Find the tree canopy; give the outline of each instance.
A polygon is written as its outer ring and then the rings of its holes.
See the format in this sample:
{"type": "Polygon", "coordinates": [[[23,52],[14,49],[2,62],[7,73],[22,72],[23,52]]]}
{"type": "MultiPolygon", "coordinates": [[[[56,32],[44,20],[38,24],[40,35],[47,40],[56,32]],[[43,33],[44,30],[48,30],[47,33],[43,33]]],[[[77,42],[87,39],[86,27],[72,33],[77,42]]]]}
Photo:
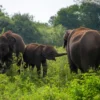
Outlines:
{"type": "Polygon", "coordinates": [[[61,8],[57,13],[56,15],[51,16],[48,22],[49,23],[42,23],[34,21],[34,17],[33,16],[29,14],[25,14],[15,13],[14,15],[10,16],[9,15],[4,9],[1,4],[0,8],[0,33],[4,32],[8,30],[11,30],[16,33],[22,36],[26,44],[34,42],[36,43],[49,44],[58,46],[62,46],[63,42],[63,36],[66,29],[72,29],[83,26],[86,27],[94,29],[100,30],[100,1],[98,0],[75,0],[76,4],[70,5],[70,6],[65,8],[61,8]]]}
{"type": "Polygon", "coordinates": [[[51,25],[57,26],[55,25],[62,24],[64,27],[69,28],[76,28],[82,26],[83,26],[95,29],[100,29],[100,4],[96,2],[91,2],[93,1],[89,2],[85,2],[85,1],[83,2],[82,0],[81,4],[75,4],[65,8],[62,8],[58,11],[56,16],[54,16],[54,18],[52,22],[53,24],[51,25]]]}

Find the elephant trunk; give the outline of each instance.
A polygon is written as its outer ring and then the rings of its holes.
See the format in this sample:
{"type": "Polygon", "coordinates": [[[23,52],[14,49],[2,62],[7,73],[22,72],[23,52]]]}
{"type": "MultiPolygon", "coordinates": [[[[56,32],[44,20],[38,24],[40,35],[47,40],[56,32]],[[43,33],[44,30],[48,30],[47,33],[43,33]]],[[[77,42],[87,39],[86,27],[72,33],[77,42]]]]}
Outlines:
{"type": "Polygon", "coordinates": [[[67,53],[59,53],[54,57],[59,57],[65,55],[67,55],[67,53]]]}

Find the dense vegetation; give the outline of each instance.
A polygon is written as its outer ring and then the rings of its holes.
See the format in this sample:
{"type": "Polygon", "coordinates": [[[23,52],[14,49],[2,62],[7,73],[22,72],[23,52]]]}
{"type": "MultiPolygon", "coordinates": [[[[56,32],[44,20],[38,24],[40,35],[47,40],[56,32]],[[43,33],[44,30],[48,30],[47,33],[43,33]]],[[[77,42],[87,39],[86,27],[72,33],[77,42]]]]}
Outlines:
{"type": "Polygon", "coordinates": [[[50,44],[60,46],[62,45],[63,38],[62,38],[65,31],[65,29],[62,25],[58,25],[54,27],[50,27],[47,23],[42,23],[36,22],[33,20],[33,16],[32,16],[28,14],[24,14],[16,13],[11,17],[7,14],[4,12],[3,8],[1,8],[0,13],[0,32],[4,31],[4,32],[8,30],[12,30],[13,32],[17,33],[22,36],[26,44],[29,43],[35,42],[39,43],[50,44]]]}
{"type": "MultiPolygon", "coordinates": [[[[8,70],[6,74],[0,74],[0,100],[100,100],[100,71],[95,72],[91,69],[89,73],[82,74],[79,70],[79,74],[71,73],[70,72],[70,71],[67,58],[68,57],[64,56],[56,59],[56,61],[48,61],[48,73],[46,77],[44,78],[41,77],[40,79],[37,77],[36,68],[33,70],[28,69],[26,70],[23,69],[23,66],[20,66],[21,72],[20,76],[17,72],[18,68],[19,68],[16,64],[15,58],[10,70],[8,70]]],[[[23,14],[17,13],[12,16],[9,16],[7,12],[6,13],[2,6],[0,6],[0,33],[4,32],[8,30],[11,30],[16,33],[20,34],[23,38],[26,44],[28,43],[35,42],[39,43],[55,45],[58,46],[62,46],[63,42],[63,35],[66,29],[71,29],[83,26],[95,29],[100,30],[100,2],[97,0],[75,0],[80,2],[65,8],[60,9],[55,16],[51,16],[51,17],[48,23],[42,23],[34,21],[34,17],[28,14],[23,14]]],[[[65,52],[65,51],[62,47],[58,47],[57,50],[60,52],[65,52]]]]}
{"type": "MultiPolygon", "coordinates": [[[[100,71],[99,71],[96,73],[91,70],[90,73],[81,74],[79,70],[79,74],[72,73],[72,75],[70,72],[68,63],[67,58],[66,56],[62,56],[64,57],[57,58],[56,61],[48,61],[48,73],[46,77],[44,78],[42,78],[42,74],[40,79],[38,79],[36,71],[36,67],[33,71],[28,69],[27,70],[23,70],[22,66],[21,69],[21,73],[19,76],[17,72],[18,66],[17,68],[16,63],[13,63],[10,70],[6,73],[8,74],[0,74],[0,100],[100,100],[100,71]]],[[[59,52],[63,52],[65,51],[61,48],[57,48],[57,49],[59,52]]]]}
{"type": "Polygon", "coordinates": [[[68,7],[64,8],[62,8],[58,11],[56,15],[50,17],[50,21],[49,19],[48,23],[43,23],[37,22],[35,21],[33,16],[28,14],[24,14],[16,13],[15,14],[11,16],[6,12],[5,11],[1,5],[0,8],[0,32],[2,32],[2,30],[7,31],[7,30],[11,30],[16,33],[20,34],[23,38],[25,42],[25,43],[29,43],[34,42],[48,44],[59,46],[62,46],[63,36],[64,33],[66,29],[71,29],[76,28],[82,26],[83,26],[94,29],[100,30],[100,2],[97,0],[93,1],[95,0],[75,0],[77,1],[81,1],[81,3],[77,3],[68,7]],[[83,2],[84,1],[86,2],[83,2]]]}

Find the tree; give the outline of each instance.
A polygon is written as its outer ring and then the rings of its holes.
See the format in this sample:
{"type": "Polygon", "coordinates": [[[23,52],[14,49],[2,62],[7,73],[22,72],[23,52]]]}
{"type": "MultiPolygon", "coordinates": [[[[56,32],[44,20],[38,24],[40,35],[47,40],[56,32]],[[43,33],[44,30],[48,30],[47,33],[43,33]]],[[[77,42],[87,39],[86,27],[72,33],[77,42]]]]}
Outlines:
{"type": "Polygon", "coordinates": [[[95,3],[82,3],[80,6],[80,19],[83,26],[95,29],[99,29],[100,27],[100,5],[99,5],[95,3]]]}
{"type": "Polygon", "coordinates": [[[19,12],[19,14],[15,14],[12,18],[12,19],[14,23],[14,27],[13,28],[14,32],[15,32],[21,35],[24,39],[26,43],[37,42],[38,42],[42,39],[40,37],[41,35],[35,26],[33,20],[33,16],[28,15],[30,14],[25,14],[21,15],[19,12]]]}
{"type": "Polygon", "coordinates": [[[77,3],[95,3],[100,5],[100,0],[73,0],[77,3]]]}
{"type": "MultiPolygon", "coordinates": [[[[63,8],[58,11],[56,17],[55,15],[54,22],[53,20],[54,26],[55,26],[60,24],[67,28],[73,29],[74,28],[81,27],[79,26],[84,26],[90,28],[91,28],[99,30],[100,28],[100,5],[98,3],[92,2],[81,2],[81,4],[77,4],[70,6],[66,8],[63,8]]],[[[82,0],[84,1],[86,0],[82,0]]]]}
{"type": "Polygon", "coordinates": [[[4,28],[5,30],[5,31],[9,29],[12,29],[13,23],[9,17],[7,13],[5,13],[3,8],[1,4],[0,7],[0,34],[4,28]]]}
{"type": "Polygon", "coordinates": [[[51,16],[48,22],[51,26],[52,25],[54,24],[55,16],[51,16]]]}
{"type": "Polygon", "coordinates": [[[61,24],[65,27],[70,28],[75,28],[80,26],[80,23],[78,19],[79,17],[78,13],[79,11],[79,6],[75,4],[76,5],[68,6],[70,7],[60,9],[57,13],[57,17],[56,15],[54,22],[54,26],[61,24]]]}

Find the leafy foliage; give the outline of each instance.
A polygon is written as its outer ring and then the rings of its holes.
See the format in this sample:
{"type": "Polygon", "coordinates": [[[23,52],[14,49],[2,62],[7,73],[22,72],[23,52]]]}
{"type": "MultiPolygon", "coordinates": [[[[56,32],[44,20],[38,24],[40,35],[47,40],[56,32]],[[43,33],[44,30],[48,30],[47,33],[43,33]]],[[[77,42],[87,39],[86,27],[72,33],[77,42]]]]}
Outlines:
{"type": "Polygon", "coordinates": [[[66,27],[69,28],[75,28],[80,26],[80,23],[78,19],[78,13],[76,13],[80,10],[79,9],[78,5],[72,5],[72,6],[65,8],[60,9],[57,13],[57,15],[54,20],[54,26],[60,24],[61,24],[66,27]]]}
{"type": "Polygon", "coordinates": [[[37,29],[32,21],[33,21],[33,16],[31,16],[28,14],[22,14],[24,15],[19,14],[15,14],[12,18],[12,20],[14,23],[13,31],[21,35],[25,41],[26,43],[35,42],[38,40],[39,41],[41,36],[37,29]]]}
{"type": "Polygon", "coordinates": [[[32,16],[28,14],[20,14],[17,13],[15,14],[10,18],[8,15],[7,17],[4,13],[1,17],[0,15],[0,25],[1,25],[0,29],[1,33],[3,31],[12,30],[13,32],[18,34],[22,36],[26,44],[34,42],[34,43],[38,42],[36,43],[48,44],[60,46],[62,45],[63,37],[63,36],[65,29],[62,25],[59,25],[55,27],[52,27],[45,23],[42,23],[36,22],[33,20],[33,16],[32,16]]]}
{"type": "Polygon", "coordinates": [[[75,4],[66,8],[62,8],[58,11],[56,16],[54,17],[52,18],[54,18],[52,23],[53,23],[54,26],[60,24],[64,25],[63,26],[71,29],[76,28],[82,26],[83,26],[99,30],[100,28],[100,24],[99,26],[100,20],[100,4],[95,2],[83,2],[80,4],[75,4]]]}
{"type": "Polygon", "coordinates": [[[93,3],[100,4],[100,0],[74,0],[75,2],[80,3],[93,3]]]}
{"type": "Polygon", "coordinates": [[[66,8],[61,8],[57,13],[57,15],[53,16],[50,17],[49,23],[42,23],[36,22],[34,21],[34,17],[32,15],[26,14],[15,13],[14,15],[10,17],[7,13],[6,14],[1,6],[0,10],[0,34],[4,29],[4,31],[11,30],[16,33],[22,36],[26,44],[34,42],[36,43],[47,44],[59,46],[62,46],[63,39],[63,35],[66,29],[71,29],[76,28],[82,26],[90,28],[99,30],[100,28],[100,5],[99,3],[95,3],[98,1],[94,2],[82,2],[79,4],[75,4],[70,6],[66,8]]]}
{"type": "Polygon", "coordinates": [[[39,27],[38,26],[39,33],[40,31],[42,38],[41,36],[42,40],[42,43],[45,44],[49,44],[58,46],[62,46],[63,42],[63,36],[65,32],[65,28],[61,25],[56,26],[54,27],[50,27],[46,25],[41,25],[41,23],[39,27]]]}
{"type": "MultiPolygon", "coordinates": [[[[100,98],[100,71],[99,71],[96,73],[92,71],[89,73],[81,74],[80,72],[79,74],[71,73],[70,72],[68,63],[67,58],[66,56],[62,56],[64,57],[56,58],[56,62],[52,61],[48,61],[48,73],[46,77],[44,78],[38,78],[37,75],[36,68],[33,70],[28,69],[24,70],[25,69],[21,68],[22,70],[20,75],[18,75],[17,70],[16,62],[12,64],[11,68],[8,72],[7,74],[0,74],[0,100],[39,100],[99,100],[100,98]]],[[[56,48],[58,52],[65,52],[61,46],[60,48],[56,48]]]]}
{"type": "MultiPolygon", "coordinates": [[[[58,58],[57,57],[56,62],[50,61],[48,61],[48,73],[46,77],[44,78],[41,77],[40,80],[37,76],[36,68],[33,70],[28,69],[24,70],[22,65],[17,67],[16,62],[16,57],[12,64],[10,70],[8,70],[6,74],[0,74],[0,100],[100,100],[100,71],[82,74],[79,71],[79,74],[71,73],[69,68],[68,61],[65,55],[62,57],[58,58]],[[21,72],[20,76],[17,72],[20,66],[21,72]]],[[[44,44],[49,44],[58,46],[62,46],[63,39],[63,35],[66,29],[70,28],[72,29],[80,26],[84,26],[95,29],[99,29],[100,27],[100,2],[96,3],[98,0],[95,2],[92,0],[94,2],[81,2],[80,4],[76,4],[68,7],[67,8],[63,8],[58,11],[56,16],[52,16],[49,21],[49,25],[48,23],[42,23],[36,22],[34,21],[34,17],[28,14],[23,14],[17,13],[15,14],[11,17],[6,13],[4,11],[1,5],[0,7],[0,33],[5,32],[3,31],[11,30],[16,33],[22,36],[26,44],[32,42],[36,42],[44,44]]],[[[65,52],[61,47],[57,48],[56,49],[60,52],[65,52]]],[[[80,0],[83,1],[87,1],[85,0],[80,0]]]]}
{"type": "Polygon", "coordinates": [[[95,29],[99,29],[100,27],[99,22],[100,24],[100,5],[93,3],[82,3],[80,7],[80,11],[81,15],[80,14],[81,22],[82,24],[83,22],[83,26],[95,29]]]}

